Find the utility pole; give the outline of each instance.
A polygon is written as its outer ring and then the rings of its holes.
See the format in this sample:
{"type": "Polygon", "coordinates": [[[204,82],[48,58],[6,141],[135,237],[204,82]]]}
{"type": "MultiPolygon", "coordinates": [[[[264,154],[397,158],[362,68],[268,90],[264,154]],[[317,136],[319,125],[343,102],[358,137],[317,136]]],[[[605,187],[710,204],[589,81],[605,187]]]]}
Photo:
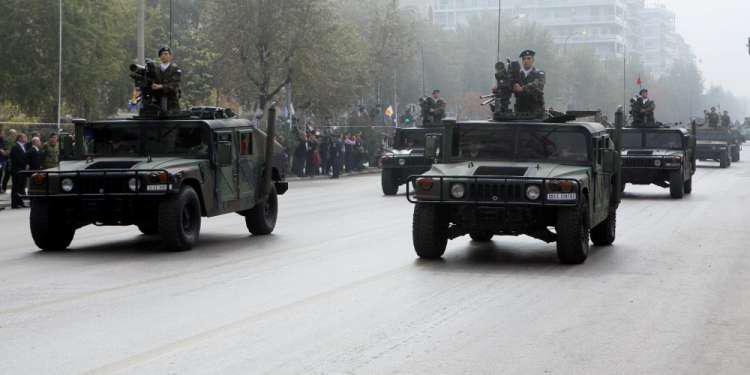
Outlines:
{"type": "Polygon", "coordinates": [[[145,36],[144,32],[145,24],[145,0],[138,0],[137,8],[138,6],[137,13],[137,64],[145,64],[145,36]]]}
{"type": "Polygon", "coordinates": [[[63,34],[62,36],[63,28],[63,9],[62,0],[59,0],[59,36],[58,73],[58,92],[57,115],[57,128],[59,133],[61,131],[62,99],[62,58],[62,46],[63,34]]]}
{"type": "Polygon", "coordinates": [[[495,61],[500,61],[501,59],[501,34],[502,28],[501,30],[502,19],[501,21],[502,13],[502,0],[498,0],[498,21],[497,30],[498,34],[497,39],[497,60],[495,61]]]}

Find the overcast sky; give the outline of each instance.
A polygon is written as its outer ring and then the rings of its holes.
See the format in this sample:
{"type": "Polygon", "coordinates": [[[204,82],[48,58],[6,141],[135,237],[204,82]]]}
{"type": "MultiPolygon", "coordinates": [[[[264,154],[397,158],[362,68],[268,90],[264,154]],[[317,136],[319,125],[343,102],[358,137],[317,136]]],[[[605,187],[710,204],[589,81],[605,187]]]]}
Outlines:
{"type": "Polygon", "coordinates": [[[706,1],[690,0],[649,0],[653,4],[661,3],[665,5],[676,13],[678,31],[692,47],[698,58],[701,67],[704,73],[707,85],[719,84],[729,89],[738,95],[750,98],[750,56],[746,45],[750,34],[750,0],[710,0],[706,1]]]}

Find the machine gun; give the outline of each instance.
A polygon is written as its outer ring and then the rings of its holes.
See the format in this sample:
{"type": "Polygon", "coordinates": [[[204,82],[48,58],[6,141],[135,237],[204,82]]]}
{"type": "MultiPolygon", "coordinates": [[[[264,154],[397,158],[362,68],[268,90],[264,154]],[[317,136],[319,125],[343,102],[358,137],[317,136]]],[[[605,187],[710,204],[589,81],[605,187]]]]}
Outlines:
{"type": "Polygon", "coordinates": [[[500,61],[495,64],[495,71],[496,85],[492,94],[479,97],[484,101],[482,105],[490,105],[491,110],[496,118],[505,118],[512,114],[510,107],[510,100],[513,95],[513,86],[516,84],[522,84],[521,71],[521,66],[519,62],[508,59],[506,63],[500,61]]]}
{"type": "Polygon", "coordinates": [[[157,117],[162,113],[167,113],[167,105],[165,97],[158,101],[152,89],[152,86],[156,79],[156,73],[158,68],[156,64],[153,60],[147,59],[144,65],[131,64],[129,68],[131,72],[130,76],[133,80],[136,88],[140,91],[139,101],[141,105],[140,112],[140,117],[157,117]]]}

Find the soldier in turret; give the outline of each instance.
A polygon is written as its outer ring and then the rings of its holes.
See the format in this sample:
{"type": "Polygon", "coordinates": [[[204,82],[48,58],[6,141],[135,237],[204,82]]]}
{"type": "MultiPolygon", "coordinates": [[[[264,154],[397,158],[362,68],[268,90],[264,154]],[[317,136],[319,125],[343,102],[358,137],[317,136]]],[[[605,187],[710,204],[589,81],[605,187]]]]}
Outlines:
{"type": "Polygon", "coordinates": [[[512,87],[512,90],[516,98],[515,112],[521,114],[537,114],[541,115],[545,112],[544,89],[546,81],[546,76],[544,72],[535,68],[535,52],[531,50],[526,50],[519,55],[522,60],[522,67],[520,77],[520,82],[515,82],[512,87]]]}

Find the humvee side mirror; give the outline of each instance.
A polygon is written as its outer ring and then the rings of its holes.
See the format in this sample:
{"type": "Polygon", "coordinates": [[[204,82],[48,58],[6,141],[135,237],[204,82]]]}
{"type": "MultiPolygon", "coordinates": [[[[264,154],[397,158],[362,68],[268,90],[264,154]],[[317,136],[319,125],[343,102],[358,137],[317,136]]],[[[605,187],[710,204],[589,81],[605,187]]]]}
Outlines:
{"type": "Polygon", "coordinates": [[[230,142],[221,141],[217,143],[217,162],[220,166],[224,166],[231,165],[232,161],[232,146],[230,142]]]}
{"type": "Polygon", "coordinates": [[[432,159],[435,159],[439,157],[440,148],[442,143],[442,134],[427,134],[425,142],[425,157],[432,159]]]}

